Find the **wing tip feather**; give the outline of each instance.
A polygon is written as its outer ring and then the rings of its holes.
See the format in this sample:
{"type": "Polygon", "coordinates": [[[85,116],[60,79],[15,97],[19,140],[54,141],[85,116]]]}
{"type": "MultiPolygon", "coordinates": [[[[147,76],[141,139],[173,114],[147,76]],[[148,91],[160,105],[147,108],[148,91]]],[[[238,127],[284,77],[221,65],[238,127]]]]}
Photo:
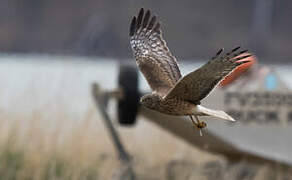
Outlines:
{"type": "Polygon", "coordinates": [[[152,30],[160,34],[161,30],[160,28],[161,24],[160,22],[157,22],[157,17],[158,16],[154,15],[152,17],[150,9],[149,11],[148,9],[145,14],[144,12],[144,8],[142,7],[139,12],[137,18],[135,15],[132,19],[130,27],[130,31],[129,35],[132,36],[141,28],[145,28],[148,30],[152,30]]]}
{"type": "Polygon", "coordinates": [[[231,50],[231,53],[236,51],[242,47],[238,46],[237,47],[231,50]]]}
{"type": "Polygon", "coordinates": [[[153,30],[159,34],[161,33],[160,27],[161,25],[160,21],[159,23],[158,21],[153,30]]]}
{"type": "Polygon", "coordinates": [[[219,56],[224,50],[224,48],[220,48],[215,55],[215,57],[214,55],[211,59],[213,60],[219,56]]]}
{"type": "Polygon", "coordinates": [[[136,30],[136,16],[134,16],[131,22],[130,29],[130,31],[129,35],[132,36],[133,36],[136,30]]]}
{"type": "Polygon", "coordinates": [[[146,28],[148,24],[150,17],[151,13],[150,15],[150,10],[147,10],[147,11],[144,18],[143,17],[143,21],[142,28],[146,28]]]}
{"type": "Polygon", "coordinates": [[[142,23],[144,14],[144,8],[141,8],[138,14],[137,21],[137,29],[139,29],[142,23]]]}
{"type": "MultiPolygon", "coordinates": [[[[247,55],[246,55],[235,58],[236,61],[244,59],[252,56],[253,55],[249,54],[247,55]]],[[[243,62],[245,61],[240,61],[243,62]]]]}
{"type": "Polygon", "coordinates": [[[152,17],[149,23],[147,28],[148,30],[152,30],[153,27],[156,21],[156,16],[155,15],[153,16],[152,17]]]}

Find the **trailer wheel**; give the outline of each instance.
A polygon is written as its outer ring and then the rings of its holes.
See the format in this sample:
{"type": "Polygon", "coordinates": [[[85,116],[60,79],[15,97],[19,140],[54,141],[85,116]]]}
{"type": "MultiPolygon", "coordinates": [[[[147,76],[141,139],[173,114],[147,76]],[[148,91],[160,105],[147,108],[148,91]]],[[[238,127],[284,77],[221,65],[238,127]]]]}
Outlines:
{"type": "Polygon", "coordinates": [[[136,120],[137,113],[138,113],[140,94],[138,88],[138,74],[137,69],[135,66],[127,64],[123,64],[125,65],[120,65],[118,80],[118,84],[121,89],[123,92],[123,96],[122,98],[118,100],[118,120],[120,124],[125,125],[134,125],[136,120]]]}

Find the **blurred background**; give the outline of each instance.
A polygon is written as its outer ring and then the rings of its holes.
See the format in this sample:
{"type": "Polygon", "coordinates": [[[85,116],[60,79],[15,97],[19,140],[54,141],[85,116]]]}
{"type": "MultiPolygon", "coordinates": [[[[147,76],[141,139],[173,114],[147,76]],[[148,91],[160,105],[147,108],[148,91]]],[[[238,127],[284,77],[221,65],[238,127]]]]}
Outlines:
{"type": "MultiPolygon", "coordinates": [[[[203,64],[221,48],[229,49],[239,46],[249,50],[260,65],[262,72],[274,72],[285,85],[277,89],[288,91],[292,86],[291,74],[292,30],[292,2],[287,0],[278,1],[274,0],[219,1],[211,0],[198,1],[190,0],[173,1],[141,0],[126,0],[122,1],[104,0],[0,0],[0,179],[130,179],[120,175],[124,170],[108,130],[104,127],[103,117],[91,93],[92,82],[97,82],[103,90],[110,91],[118,88],[119,63],[134,62],[129,42],[129,26],[132,17],[138,13],[141,7],[148,9],[158,16],[162,24],[163,35],[171,52],[177,57],[183,73],[187,73],[203,64]]],[[[226,156],[195,147],[138,114],[139,121],[132,127],[123,127],[118,123],[116,101],[109,101],[108,112],[123,144],[131,157],[137,179],[154,180],[163,179],[167,180],[212,179],[292,179],[291,158],[291,143],[288,145],[292,125],[286,122],[265,127],[274,132],[284,132],[285,136],[280,134],[277,146],[286,152],[288,165],[279,160],[256,163],[243,159],[231,163],[226,156]]],[[[149,91],[149,87],[139,73],[139,86],[142,91],[149,91]]],[[[259,76],[250,74],[245,82],[256,80],[259,76]]],[[[264,144],[271,145],[270,135],[261,140],[264,144]]],[[[238,131],[230,131],[229,137],[240,137],[238,131]]],[[[273,149],[272,156],[280,157],[281,153],[273,149]]],[[[249,140],[256,136],[256,131],[250,133],[249,140]]],[[[218,134],[224,136],[224,129],[218,134]]],[[[252,144],[252,148],[258,145],[252,144]]]]}
{"type": "Polygon", "coordinates": [[[173,1],[158,1],[129,0],[121,1],[87,0],[81,2],[73,0],[1,0],[0,29],[0,51],[10,53],[28,53],[89,56],[112,57],[119,59],[127,59],[131,57],[128,34],[129,24],[132,17],[142,6],[158,15],[163,24],[164,36],[174,54],[181,59],[189,59],[208,58],[216,50],[221,47],[229,48],[239,45],[246,47],[257,54],[265,62],[288,62],[290,57],[292,24],[290,20],[292,3],[288,1],[262,0],[240,2],[229,0],[223,2],[210,0],[202,1],[194,1],[184,0],[179,2],[173,1]]]}

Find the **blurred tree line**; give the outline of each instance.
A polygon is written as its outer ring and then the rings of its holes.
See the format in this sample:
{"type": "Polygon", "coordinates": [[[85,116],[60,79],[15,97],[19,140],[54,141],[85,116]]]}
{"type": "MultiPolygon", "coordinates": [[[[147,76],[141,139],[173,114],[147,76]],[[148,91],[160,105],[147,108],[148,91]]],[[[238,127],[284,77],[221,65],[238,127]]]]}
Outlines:
{"type": "Polygon", "coordinates": [[[227,0],[223,1],[209,0],[200,1],[186,0],[177,1],[137,0],[51,0],[0,0],[0,53],[36,53],[114,57],[120,59],[131,58],[129,43],[128,31],[131,18],[138,13],[140,8],[151,9],[153,13],[157,14],[162,22],[163,34],[172,52],[180,59],[209,58],[221,47],[228,49],[240,45],[249,49],[262,58],[261,61],[279,61],[288,62],[291,57],[292,27],[292,13],[291,9],[292,1],[284,0],[280,1],[272,0],[251,0],[241,1],[227,0]]]}

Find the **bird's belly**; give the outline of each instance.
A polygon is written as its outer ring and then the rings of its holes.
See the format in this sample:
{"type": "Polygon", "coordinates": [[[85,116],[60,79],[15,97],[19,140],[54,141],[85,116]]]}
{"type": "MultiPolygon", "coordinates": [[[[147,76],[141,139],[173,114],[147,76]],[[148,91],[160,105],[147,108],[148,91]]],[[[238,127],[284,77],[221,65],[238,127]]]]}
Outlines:
{"type": "Polygon", "coordinates": [[[160,104],[159,108],[156,110],[162,113],[168,114],[171,115],[179,115],[177,116],[184,115],[189,115],[193,114],[193,111],[192,111],[195,107],[195,105],[189,102],[176,98],[171,98],[173,99],[169,99],[161,101],[160,104]]]}

